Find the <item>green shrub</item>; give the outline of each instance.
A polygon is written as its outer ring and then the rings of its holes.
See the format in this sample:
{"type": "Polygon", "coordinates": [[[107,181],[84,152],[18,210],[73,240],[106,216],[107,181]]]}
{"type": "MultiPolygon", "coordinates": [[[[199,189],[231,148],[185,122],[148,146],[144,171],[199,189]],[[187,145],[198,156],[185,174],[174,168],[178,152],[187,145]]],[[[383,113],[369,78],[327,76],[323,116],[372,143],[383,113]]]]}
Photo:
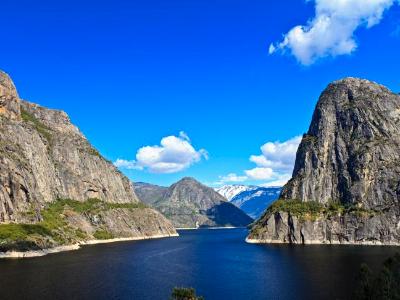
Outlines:
{"type": "Polygon", "coordinates": [[[106,208],[109,209],[138,209],[136,208],[142,209],[147,208],[149,207],[145,204],[141,202],[137,202],[139,203],[105,203],[106,208]]]}
{"type": "Polygon", "coordinates": [[[334,216],[343,215],[343,214],[345,211],[345,206],[338,202],[329,202],[324,211],[324,213],[328,216],[334,216]]]}
{"type": "Polygon", "coordinates": [[[395,256],[387,259],[384,263],[380,272],[374,274],[366,264],[362,264],[359,273],[357,283],[354,290],[354,294],[352,299],[361,300],[367,299],[371,300],[392,299],[400,299],[400,254],[396,254],[395,256]]]}
{"type": "Polygon", "coordinates": [[[39,224],[16,224],[13,223],[9,224],[0,224],[0,240],[8,240],[12,241],[23,240],[27,239],[31,235],[39,235],[44,236],[51,235],[50,230],[44,226],[39,224]]]}
{"type": "Polygon", "coordinates": [[[195,290],[192,288],[174,288],[171,296],[171,300],[204,300],[204,298],[202,297],[197,296],[195,290]]]}
{"type": "Polygon", "coordinates": [[[37,224],[0,224],[0,252],[6,252],[12,250],[26,251],[29,250],[36,250],[40,249],[37,243],[38,241],[46,239],[46,237],[51,235],[51,232],[45,227],[41,225],[37,224]]]}
{"type": "Polygon", "coordinates": [[[298,200],[289,200],[279,199],[271,205],[267,212],[272,213],[281,212],[285,212],[289,213],[294,216],[298,217],[302,219],[314,219],[320,215],[323,211],[324,207],[323,205],[319,203],[314,201],[306,202],[298,200]]]}
{"type": "Polygon", "coordinates": [[[97,230],[93,235],[96,239],[101,240],[105,240],[112,239],[115,237],[112,234],[105,230],[97,230]]]}
{"type": "Polygon", "coordinates": [[[328,217],[341,216],[345,214],[353,214],[359,217],[370,217],[375,215],[379,213],[379,211],[364,208],[358,206],[354,204],[344,205],[339,202],[330,201],[328,204],[322,204],[318,202],[314,201],[307,201],[293,200],[279,199],[270,206],[267,210],[266,214],[272,214],[278,212],[286,212],[292,215],[297,217],[302,220],[315,220],[319,216],[326,216],[328,217]]]}

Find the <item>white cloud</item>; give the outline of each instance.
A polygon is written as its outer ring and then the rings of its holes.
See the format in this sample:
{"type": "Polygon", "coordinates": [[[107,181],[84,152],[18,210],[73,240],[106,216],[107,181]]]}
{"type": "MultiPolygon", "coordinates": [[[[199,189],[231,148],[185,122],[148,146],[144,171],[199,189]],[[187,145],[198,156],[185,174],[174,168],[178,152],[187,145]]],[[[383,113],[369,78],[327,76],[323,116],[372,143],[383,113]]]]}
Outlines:
{"type": "Polygon", "coordinates": [[[261,155],[252,155],[249,160],[256,164],[256,167],[250,170],[244,171],[250,179],[259,180],[265,180],[269,181],[262,186],[283,186],[291,177],[295,161],[297,150],[302,138],[301,136],[297,136],[284,142],[268,142],[261,146],[261,155]]]}
{"type": "Polygon", "coordinates": [[[291,177],[294,166],[297,150],[302,138],[300,135],[283,142],[268,142],[261,146],[261,155],[254,155],[250,156],[250,161],[256,164],[256,167],[252,169],[244,171],[245,175],[238,175],[234,173],[219,177],[219,181],[214,184],[220,185],[228,183],[235,183],[253,180],[258,181],[262,181],[266,182],[259,185],[264,186],[284,186],[291,177]]]}
{"type": "Polygon", "coordinates": [[[219,176],[219,180],[214,184],[218,185],[222,185],[228,183],[237,183],[246,181],[249,178],[246,176],[240,176],[234,173],[230,173],[230,174],[223,176],[219,176]]]}
{"type": "Polygon", "coordinates": [[[291,179],[291,175],[289,174],[284,174],[277,177],[277,178],[271,181],[266,182],[268,183],[261,184],[261,186],[266,187],[278,187],[283,186],[291,179]]]}
{"type": "Polygon", "coordinates": [[[137,152],[136,157],[136,161],[128,161],[121,159],[119,159],[113,163],[118,167],[128,169],[144,169],[154,173],[175,173],[186,169],[203,158],[208,159],[208,155],[207,151],[203,149],[197,150],[192,146],[188,135],[184,132],[180,132],[179,137],[173,136],[169,136],[165,137],[161,140],[160,145],[142,147],[137,152]]]}
{"type": "Polygon", "coordinates": [[[136,161],[132,161],[121,159],[117,159],[114,163],[114,164],[117,168],[124,169],[132,170],[135,169],[140,169],[138,170],[144,169],[138,165],[137,165],[136,161]]]}
{"type": "Polygon", "coordinates": [[[250,170],[246,170],[245,172],[248,177],[248,178],[256,180],[268,180],[272,178],[273,178],[274,174],[273,170],[270,168],[257,167],[250,170]]]}
{"type": "Polygon", "coordinates": [[[307,25],[298,25],[291,29],[288,33],[284,35],[283,41],[270,45],[269,50],[270,54],[277,52],[284,53],[288,51],[301,63],[305,65],[310,65],[320,58],[330,56],[334,57],[339,55],[350,54],[357,48],[357,43],[354,36],[355,31],[360,27],[370,28],[380,22],[385,11],[391,7],[397,0],[314,0],[315,4],[315,14],[314,18],[308,21],[307,25]]]}
{"type": "Polygon", "coordinates": [[[253,162],[259,167],[266,168],[271,168],[275,172],[280,173],[284,172],[292,171],[294,164],[297,150],[302,138],[301,136],[297,136],[285,142],[268,142],[261,147],[261,155],[252,155],[249,160],[253,162]]]}

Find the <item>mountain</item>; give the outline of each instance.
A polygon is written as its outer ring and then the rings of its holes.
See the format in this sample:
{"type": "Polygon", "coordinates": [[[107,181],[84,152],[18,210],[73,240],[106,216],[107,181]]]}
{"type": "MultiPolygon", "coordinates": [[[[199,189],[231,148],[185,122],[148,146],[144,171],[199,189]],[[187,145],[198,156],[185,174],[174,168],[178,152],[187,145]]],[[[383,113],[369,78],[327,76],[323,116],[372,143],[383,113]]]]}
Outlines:
{"type": "Polygon", "coordinates": [[[254,220],[241,210],[229,202],[222,196],[210,188],[200,183],[192,178],[184,178],[174,184],[165,191],[156,186],[152,186],[146,190],[157,197],[163,192],[163,198],[156,201],[152,199],[150,201],[151,196],[147,195],[142,198],[153,206],[171,221],[178,228],[194,228],[198,226],[203,227],[241,227],[249,225],[254,220]]]}
{"type": "Polygon", "coordinates": [[[269,206],[273,202],[278,199],[281,192],[281,187],[273,187],[267,188],[255,186],[239,185],[225,185],[214,190],[226,198],[233,204],[239,208],[254,219],[258,219],[262,214],[269,206]]]}
{"type": "Polygon", "coordinates": [[[243,191],[235,196],[230,202],[238,207],[254,219],[258,219],[262,214],[274,201],[278,199],[281,192],[282,188],[278,187],[272,187],[268,188],[260,187],[254,187],[254,189],[250,189],[246,191],[243,191]]]}
{"type": "Polygon", "coordinates": [[[248,238],[248,242],[373,244],[400,245],[400,154],[400,97],[383,86],[370,81],[353,78],[347,78],[331,83],[320,97],[314,113],[308,133],[304,135],[298,150],[292,178],[283,189],[280,200],[273,204],[253,228],[248,238]]]}
{"type": "Polygon", "coordinates": [[[172,224],[157,212],[141,203],[136,196],[131,182],[123,175],[91,145],[77,127],[73,125],[65,112],[48,109],[20,99],[12,81],[6,73],[0,71],[0,252],[11,250],[37,250],[76,243],[95,239],[118,238],[146,238],[154,236],[168,236],[177,234],[172,224]]]}
{"type": "Polygon", "coordinates": [[[168,189],[169,188],[160,186],[147,183],[140,182],[136,182],[135,184],[134,182],[134,189],[135,193],[141,201],[142,201],[147,204],[152,205],[156,202],[162,200],[165,194],[168,190],[168,189]]]}
{"type": "Polygon", "coordinates": [[[229,201],[230,201],[237,195],[245,191],[250,191],[258,188],[254,186],[240,185],[225,185],[223,186],[214,190],[223,196],[229,201]]]}

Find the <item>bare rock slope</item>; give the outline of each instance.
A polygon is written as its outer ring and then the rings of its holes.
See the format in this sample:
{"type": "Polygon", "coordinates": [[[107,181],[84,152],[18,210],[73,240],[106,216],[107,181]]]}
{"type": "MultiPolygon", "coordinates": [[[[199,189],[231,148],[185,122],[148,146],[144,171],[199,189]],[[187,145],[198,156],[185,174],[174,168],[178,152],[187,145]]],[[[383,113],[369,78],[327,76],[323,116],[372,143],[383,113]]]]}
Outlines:
{"type": "Polygon", "coordinates": [[[32,248],[49,247],[97,238],[168,236],[177,234],[171,223],[160,214],[142,204],[135,195],[132,183],[94,149],[80,131],[71,123],[67,114],[61,111],[48,109],[20,99],[13,83],[7,74],[0,71],[0,251],[19,249],[21,245],[28,245],[32,248]]]}
{"type": "Polygon", "coordinates": [[[331,83],[322,94],[316,107],[308,133],[304,136],[297,153],[293,177],[284,188],[279,201],[269,209],[253,228],[248,240],[252,242],[305,243],[396,244],[400,244],[400,96],[392,92],[385,87],[370,81],[353,78],[347,78],[331,83]]]}

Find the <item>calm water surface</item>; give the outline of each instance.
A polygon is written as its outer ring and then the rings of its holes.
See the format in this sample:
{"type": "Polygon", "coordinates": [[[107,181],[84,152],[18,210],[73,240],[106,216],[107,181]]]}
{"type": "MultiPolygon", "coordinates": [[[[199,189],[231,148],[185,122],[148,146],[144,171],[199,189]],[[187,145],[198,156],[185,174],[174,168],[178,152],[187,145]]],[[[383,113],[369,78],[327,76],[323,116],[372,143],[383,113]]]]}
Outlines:
{"type": "Polygon", "coordinates": [[[247,230],[242,229],[212,230],[182,231],[179,238],[88,246],[78,251],[55,254],[44,257],[24,260],[0,260],[0,294],[2,299],[157,299],[167,300],[173,287],[178,286],[186,286],[195,287],[198,293],[208,300],[215,299],[345,299],[353,284],[355,274],[363,261],[368,263],[375,269],[389,256],[395,253],[399,248],[389,247],[329,246],[299,246],[251,245],[244,242],[247,230]]]}

